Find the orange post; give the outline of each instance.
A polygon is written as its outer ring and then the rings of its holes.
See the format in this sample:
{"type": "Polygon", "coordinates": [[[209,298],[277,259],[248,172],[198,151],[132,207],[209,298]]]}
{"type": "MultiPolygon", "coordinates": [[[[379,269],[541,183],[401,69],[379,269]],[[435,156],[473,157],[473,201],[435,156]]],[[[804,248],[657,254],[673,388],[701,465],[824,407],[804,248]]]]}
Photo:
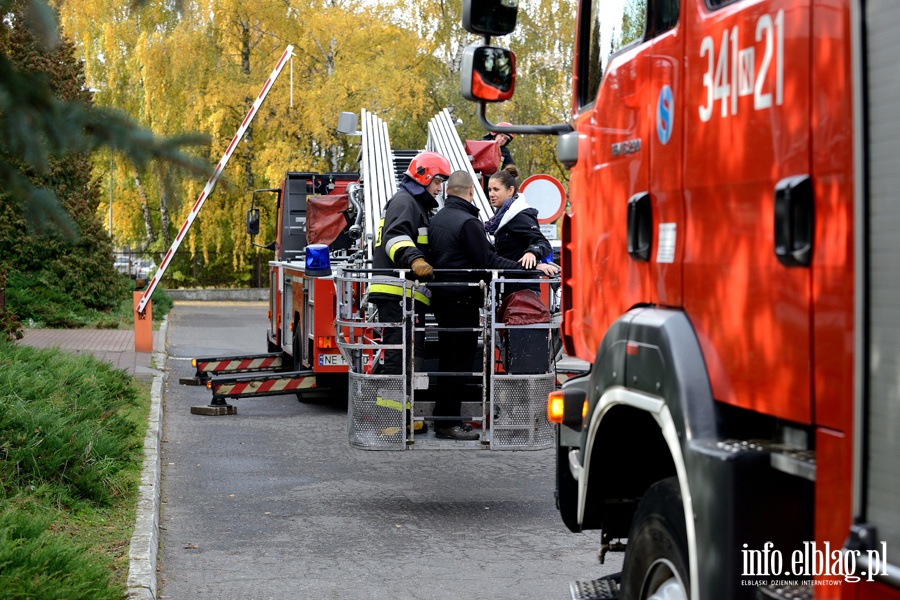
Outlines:
{"type": "Polygon", "coordinates": [[[150,301],[148,300],[143,314],[137,312],[137,308],[140,303],[143,296],[143,292],[133,292],[133,298],[135,311],[134,332],[135,352],[152,352],[153,348],[152,313],[152,306],[150,301]]]}

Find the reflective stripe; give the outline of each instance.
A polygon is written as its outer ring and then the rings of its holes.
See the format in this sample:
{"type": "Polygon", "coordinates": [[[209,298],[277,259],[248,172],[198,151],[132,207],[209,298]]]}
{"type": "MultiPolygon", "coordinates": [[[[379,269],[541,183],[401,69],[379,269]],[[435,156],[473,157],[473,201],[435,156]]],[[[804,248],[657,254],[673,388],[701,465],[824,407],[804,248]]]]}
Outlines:
{"type": "MultiPolygon", "coordinates": [[[[369,293],[381,293],[399,296],[403,296],[403,290],[402,286],[389,284],[373,284],[369,286],[369,293]]],[[[430,307],[430,299],[419,291],[415,291],[413,288],[407,287],[406,290],[406,296],[411,297],[425,305],[430,307]]]]}
{"type": "MultiPolygon", "coordinates": [[[[402,410],[403,406],[402,402],[395,400],[378,397],[376,397],[376,405],[395,410],[399,411],[402,410]]],[[[407,409],[411,408],[411,404],[407,401],[406,406],[407,409]]]]}
{"type": "Polygon", "coordinates": [[[389,258],[392,262],[396,262],[395,257],[396,252],[405,247],[411,247],[416,248],[415,244],[407,238],[407,240],[396,241],[391,244],[387,249],[387,254],[389,258]]]}
{"type": "Polygon", "coordinates": [[[428,229],[429,228],[425,227],[418,228],[417,243],[420,245],[428,245],[428,229]]]}
{"type": "Polygon", "coordinates": [[[407,246],[408,245],[412,244],[412,237],[405,235],[401,235],[385,240],[385,248],[389,253],[394,245],[403,242],[408,242],[407,246]]]}
{"type": "Polygon", "coordinates": [[[384,218],[382,217],[379,222],[379,224],[375,240],[375,247],[381,246],[381,241],[382,233],[384,225],[384,218]]]}

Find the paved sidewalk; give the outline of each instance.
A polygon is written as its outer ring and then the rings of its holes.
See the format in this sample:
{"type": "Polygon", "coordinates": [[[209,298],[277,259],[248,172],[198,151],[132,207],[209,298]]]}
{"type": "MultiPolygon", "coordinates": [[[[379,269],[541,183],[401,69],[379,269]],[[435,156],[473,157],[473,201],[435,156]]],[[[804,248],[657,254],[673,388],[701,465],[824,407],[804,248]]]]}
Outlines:
{"type": "MultiPolygon", "coordinates": [[[[161,372],[152,366],[152,353],[134,351],[134,330],[88,329],[25,329],[23,338],[17,344],[35,347],[50,348],[54,347],[77,354],[88,353],[103,361],[108,362],[117,368],[126,370],[129,375],[144,381],[152,381],[153,377],[161,372]]],[[[153,331],[153,351],[165,351],[165,341],[160,335],[160,331],[153,331]]]]}

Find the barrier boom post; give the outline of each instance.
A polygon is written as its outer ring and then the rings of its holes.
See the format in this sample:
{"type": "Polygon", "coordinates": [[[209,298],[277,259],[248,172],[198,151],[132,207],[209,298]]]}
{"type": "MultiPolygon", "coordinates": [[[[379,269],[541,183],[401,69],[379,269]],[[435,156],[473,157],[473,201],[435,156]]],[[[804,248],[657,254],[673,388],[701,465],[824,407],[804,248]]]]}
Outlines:
{"type": "Polygon", "coordinates": [[[289,45],[284,52],[237,131],[204,188],[200,194],[182,227],[150,282],[135,311],[142,316],[152,294],[197,215],[214,188],[218,179],[253,118],[267,95],[272,85],[279,75],[292,52],[293,46],[289,45]]]}

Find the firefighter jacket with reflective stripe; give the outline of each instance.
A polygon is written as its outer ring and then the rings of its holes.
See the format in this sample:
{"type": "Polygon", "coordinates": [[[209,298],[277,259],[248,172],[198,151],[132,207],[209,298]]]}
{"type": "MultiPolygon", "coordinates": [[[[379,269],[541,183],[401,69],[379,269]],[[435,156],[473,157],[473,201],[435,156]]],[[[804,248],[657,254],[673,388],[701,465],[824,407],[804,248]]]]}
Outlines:
{"type": "MultiPolygon", "coordinates": [[[[429,262],[429,212],[438,205],[436,200],[426,192],[424,188],[405,177],[397,192],[386,204],[376,240],[373,255],[373,269],[409,269],[414,260],[421,258],[429,262]],[[410,188],[423,190],[415,195],[410,192],[410,188]]],[[[396,284],[384,280],[385,274],[377,273],[375,277],[381,280],[369,286],[369,297],[374,301],[403,296],[402,281],[395,277],[396,284]]],[[[429,291],[423,286],[413,291],[412,283],[407,283],[406,294],[425,304],[429,304],[429,291]]],[[[410,272],[408,278],[415,278],[410,272]]]]}
{"type": "MultiPolygon", "coordinates": [[[[518,262],[500,256],[486,237],[483,223],[478,217],[478,209],[474,204],[455,196],[449,196],[445,202],[444,207],[433,217],[429,230],[430,247],[433,259],[431,263],[435,269],[523,269],[518,262]]],[[[435,281],[470,281],[489,280],[487,273],[456,274],[443,274],[435,273],[435,281]]],[[[433,286],[433,293],[437,295],[463,294],[468,295],[482,295],[478,288],[459,286],[433,286]]]]}

